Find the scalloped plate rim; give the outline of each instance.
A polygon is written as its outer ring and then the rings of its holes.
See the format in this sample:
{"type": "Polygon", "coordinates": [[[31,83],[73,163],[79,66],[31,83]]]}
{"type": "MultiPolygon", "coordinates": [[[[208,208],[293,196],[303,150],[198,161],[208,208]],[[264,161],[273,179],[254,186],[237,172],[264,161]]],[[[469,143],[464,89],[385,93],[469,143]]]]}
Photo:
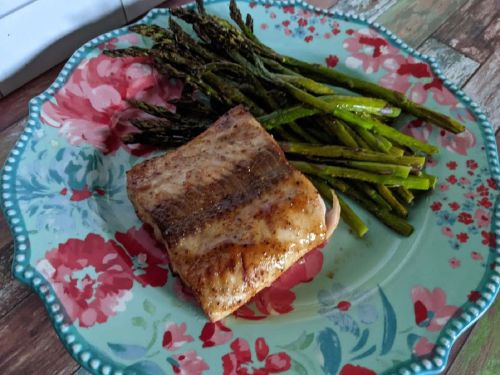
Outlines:
{"type": "MultiPolygon", "coordinates": [[[[85,50],[126,32],[131,25],[143,23],[160,15],[169,14],[169,10],[164,8],[154,8],[136,22],[100,35],[89,41],[76,50],[68,60],[52,84],[44,91],[29,101],[29,112],[24,130],[7,156],[0,174],[0,205],[14,241],[12,272],[14,277],[32,289],[42,301],[54,329],[62,344],[74,360],[93,374],[119,372],[124,368],[99,350],[94,353],[91,345],[83,339],[77,340],[78,332],[68,333],[77,330],[72,327],[64,327],[64,317],[58,312],[60,308],[59,301],[51,286],[43,276],[30,265],[24,265],[29,258],[30,247],[25,234],[26,230],[22,215],[8,212],[19,210],[15,203],[15,189],[9,182],[16,173],[26,143],[33,132],[32,127],[39,118],[40,104],[56,93],[85,56],[85,50]],[[12,223],[13,218],[19,218],[17,224],[12,223]],[[68,341],[68,336],[72,336],[72,340],[68,341]]],[[[441,79],[446,87],[473,113],[482,135],[491,176],[500,186],[500,166],[493,127],[477,104],[445,76],[435,59],[415,50],[386,28],[378,23],[352,13],[346,13],[318,8],[301,0],[280,1],[268,0],[240,0],[240,1],[283,6],[294,5],[332,17],[363,24],[384,35],[390,43],[428,64],[433,72],[441,79]]],[[[485,313],[493,303],[500,290],[500,279],[497,275],[498,281],[490,280],[495,290],[488,289],[492,296],[482,307],[474,303],[468,310],[470,318],[463,323],[462,317],[466,312],[457,317],[451,318],[442,329],[436,341],[437,351],[433,357],[422,359],[411,359],[385,371],[383,373],[420,374],[436,374],[445,369],[453,345],[459,337],[485,313]],[[445,346],[438,346],[444,340],[449,340],[445,346]]],[[[492,232],[497,233],[500,229],[500,195],[497,195],[492,212],[492,232]]],[[[495,274],[500,273],[488,268],[478,286],[482,285],[495,274]]],[[[206,0],[206,3],[228,2],[228,0],[206,0]]],[[[496,253],[500,250],[500,238],[496,239],[496,253]]],[[[181,7],[191,7],[195,4],[191,2],[181,7]]]]}

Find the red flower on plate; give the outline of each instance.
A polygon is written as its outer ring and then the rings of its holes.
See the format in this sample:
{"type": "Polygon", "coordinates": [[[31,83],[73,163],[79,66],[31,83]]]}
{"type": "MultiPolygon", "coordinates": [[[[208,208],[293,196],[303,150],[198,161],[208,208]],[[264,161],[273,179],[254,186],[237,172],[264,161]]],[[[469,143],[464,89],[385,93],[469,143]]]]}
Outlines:
{"type": "Polygon", "coordinates": [[[490,208],[492,206],[492,202],[486,197],[483,197],[477,204],[485,208],[490,208]]]}
{"type": "Polygon", "coordinates": [[[136,279],[142,286],[149,286],[158,287],[162,286],[167,282],[168,272],[168,258],[163,246],[157,242],[146,228],[146,226],[142,226],[141,228],[137,229],[133,227],[124,233],[118,232],[115,235],[116,240],[123,246],[132,260],[133,266],[133,272],[136,279]]]}
{"type": "Polygon", "coordinates": [[[332,55],[330,54],[325,60],[327,65],[329,68],[333,68],[338,64],[339,60],[339,59],[336,55],[332,55]]]}
{"type": "Polygon", "coordinates": [[[495,233],[491,232],[483,231],[481,231],[482,238],[482,244],[486,245],[493,248],[495,247],[496,237],[495,233]]]}
{"type": "Polygon", "coordinates": [[[125,303],[132,298],[131,289],[133,285],[132,263],[121,247],[112,240],[106,241],[101,236],[92,233],[83,239],[71,239],[46,253],[44,258],[38,262],[37,267],[40,271],[49,281],[71,320],[78,321],[79,327],[90,327],[97,323],[104,323],[112,316],[125,309],[125,303]]]}
{"type": "Polygon", "coordinates": [[[222,320],[214,323],[208,321],[204,326],[201,332],[200,339],[203,343],[202,347],[204,348],[209,347],[221,345],[232,339],[233,335],[232,330],[223,324],[222,320]]]}
{"type": "Polygon", "coordinates": [[[430,331],[439,331],[453,315],[457,312],[458,307],[446,304],[446,293],[440,288],[436,288],[431,291],[423,287],[418,286],[413,288],[411,291],[412,298],[414,305],[415,320],[417,325],[425,328],[430,331]]]}
{"type": "Polygon", "coordinates": [[[169,362],[171,366],[174,374],[183,375],[201,375],[204,371],[209,369],[208,364],[194,351],[188,351],[188,352],[177,354],[167,358],[167,362],[169,362]]]}
{"type": "Polygon", "coordinates": [[[311,281],[321,270],[323,262],[323,255],[319,248],[311,251],[284,273],[269,287],[263,290],[259,293],[246,305],[236,311],[235,315],[238,317],[251,320],[261,319],[270,314],[284,314],[293,311],[293,302],[295,301],[296,295],[291,289],[300,283],[311,281]],[[260,314],[258,315],[249,307],[254,303],[256,308],[260,314]]]}
{"type": "Polygon", "coordinates": [[[340,371],[339,375],[376,375],[376,372],[370,369],[361,366],[349,364],[345,364],[340,371]]]}
{"type": "Polygon", "coordinates": [[[128,119],[142,115],[142,111],[131,109],[126,100],[131,99],[145,100],[153,104],[166,105],[168,100],[179,97],[182,88],[180,81],[173,81],[163,78],[148,64],[149,59],[141,57],[113,58],[101,54],[84,61],[77,67],[64,85],[54,96],[55,101],[46,101],[42,109],[42,121],[47,125],[59,128],[59,134],[73,145],[90,144],[104,153],[111,153],[122,147],[135,155],[141,155],[151,149],[143,146],[131,145],[124,145],[120,140],[125,135],[137,130],[128,123],[128,119]]]}
{"type": "Polygon", "coordinates": [[[439,211],[442,207],[442,203],[436,201],[431,204],[431,208],[433,212],[439,211]]]}
{"type": "Polygon", "coordinates": [[[175,351],[185,344],[193,341],[193,337],[189,335],[186,335],[186,323],[176,324],[172,322],[166,323],[166,328],[163,336],[162,345],[164,349],[171,351],[175,351]]]}
{"type": "Polygon", "coordinates": [[[223,375],[238,375],[242,374],[249,375],[262,375],[272,373],[277,373],[284,372],[290,369],[291,365],[291,358],[287,353],[283,352],[269,354],[270,349],[264,338],[257,338],[254,345],[257,362],[252,360],[252,353],[248,341],[242,338],[238,338],[231,343],[232,352],[226,354],[222,357],[223,375]]]}
{"type": "Polygon", "coordinates": [[[380,68],[390,71],[397,71],[404,59],[397,48],[393,46],[384,38],[374,30],[367,28],[351,32],[350,37],[344,41],[343,46],[350,54],[345,61],[346,65],[352,69],[360,69],[369,74],[378,72],[380,68]]]}
{"type": "Polygon", "coordinates": [[[473,219],[471,214],[466,212],[461,212],[458,217],[458,221],[466,225],[472,224],[473,223],[473,219]]]}

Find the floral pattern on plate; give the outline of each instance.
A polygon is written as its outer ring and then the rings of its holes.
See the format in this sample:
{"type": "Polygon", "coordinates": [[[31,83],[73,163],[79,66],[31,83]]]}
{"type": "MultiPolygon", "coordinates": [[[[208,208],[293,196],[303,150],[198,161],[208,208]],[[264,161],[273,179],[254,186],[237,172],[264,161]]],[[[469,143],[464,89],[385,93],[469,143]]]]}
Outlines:
{"type": "MultiPolygon", "coordinates": [[[[192,375],[215,373],[240,374],[296,373],[301,374],[371,374],[404,370],[416,373],[432,373],[444,368],[446,355],[457,334],[489,306],[498,290],[500,271],[497,255],[499,223],[494,211],[498,196],[499,170],[495,143],[486,118],[461,94],[450,90],[437,71],[382,30],[357,19],[330,15],[298,3],[291,5],[241,1],[239,7],[254,16],[258,36],[277,51],[345,71],[406,93],[414,100],[462,120],[470,130],[456,137],[411,117],[403,117],[397,125],[417,138],[440,145],[443,151],[428,163],[429,172],[440,177],[435,192],[420,196],[409,218],[418,230],[408,240],[395,235],[358,209],[370,226],[370,233],[362,241],[353,237],[342,223],[326,248],[314,250],[243,308],[222,322],[208,323],[190,294],[168,270],[168,259],[147,228],[140,223],[126,195],[125,172],[134,164],[159,154],[155,149],[121,144],[120,137],[134,131],[127,120],[140,114],[128,105],[128,99],[143,99],[162,105],[179,96],[182,88],[179,82],[159,76],[144,58],[112,59],[101,54],[104,49],[152,43],[123,28],[99,37],[75,53],[54,85],[32,101],[27,129],[8,158],[2,179],[3,208],[16,236],[15,276],[32,286],[42,297],[61,339],[75,359],[93,373],[187,374],[192,375]]],[[[228,2],[213,1],[206,4],[207,11],[228,18],[228,2]]],[[[164,25],[168,17],[168,10],[155,10],[141,22],[164,25]]]]}

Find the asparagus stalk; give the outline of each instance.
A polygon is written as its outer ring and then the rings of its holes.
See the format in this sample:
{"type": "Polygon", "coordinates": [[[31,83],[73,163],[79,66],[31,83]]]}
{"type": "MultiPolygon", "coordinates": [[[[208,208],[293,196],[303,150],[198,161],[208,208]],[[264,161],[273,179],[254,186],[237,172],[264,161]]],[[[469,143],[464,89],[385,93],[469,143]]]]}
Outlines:
{"type": "MultiPolygon", "coordinates": [[[[337,194],[337,198],[339,202],[341,209],[340,213],[341,217],[350,228],[355,232],[358,237],[363,237],[368,231],[368,227],[362,220],[342,198],[337,194]]],[[[328,184],[324,182],[316,177],[312,176],[308,176],[311,181],[319,192],[327,202],[332,202],[332,191],[328,184]]]]}
{"type": "Polygon", "coordinates": [[[366,198],[359,192],[356,189],[350,188],[343,182],[338,179],[327,177],[324,179],[333,187],[340,190],[348,196],[352,198],[359,203],[367,210],[375,216],[385,225],[394,230],[398,233],[405,236],[410,236],[414,230],[413,226],[404,219],[391,213],[386,209],[375,204],[370,200],[366,198]]]}
{"type": "Polygon", "coordinates": [[[383,185],[377,185],[377,189],[381,196],[390,204],[393,209],[393,211],[399,215],[399,216],[404,217],[406,218],[408,215],[408,211],[406,207],[400,203],[397,199],[392,193],[390,189],[383,185]]]}
{"type": "Polygon", "coordinates": [[[365,116],[360,116],[355,114],[351,114],[347,117],[344,113],[338,113],[342,111],[335,111],[334,116],[338,117],[347,122],[348,124],[353,125],[359,128],[370,129],[375,133],[383,136],[391,141],[394,141],[398,144],[403,145],[430,155],[438,153],[439,149],[435,146],[422,142],[417,139],[400,132],[397,130],[385,124],[374,118],[365,116]],[[344,116],[342,118],[338,115],[344,116]]]}
{"type": "Polygon", "coordinates": [[[433,123],[438,126],[453,133],[459,133],[465,131],[465,126],[459,122],[450,117],[432,110],[410,100],[402,93],[379,86],[373,83],[369,82],[347,75],[336,70],[327,68],[323,66],[307,63],[299,60],[292,57],[279,55],[279,60],[286,65],[296,69],[303,74],[313,79],[347,88],[361,94],[381,98],[386,101],[423,120],[433,123]]]}
{"type": "Polygon", "coordinates": [[[340,142],[342,144],[348,147],[358,148],[358,143],[351,134],[346,128],[345,124],[339,120],[337,120],[325,116],[325,117],[319,119],[318,123],[319,122],[327,132],[336,137],[340,142]]]}
{"type": "Polygon", "coordinates": [[[386,153],[392,148],[392,144],[384,138],[379,136],[369,131],[364,128],[359,127],[355,129],[362,139],[368,144],[369,148],[374,151],[378,151],[386,153]]]}
{"type": "MultiPolygon", "coordinates": [[[[335,109],[352,112],[367,113],[375,114],[383,112],[392,114],[391,116],[399,113],[399,109],[394,107],[390,107],[387,103],[381,100],[377,99],[361,97],[354,97],[334,95],[329,95],[327,96],[321,96],[317,98],[333,105],[335,105],[335,109]]],[[[312,116],[321,113],[320,109],[305,106],[303,105],[298,105],[293,107],[276,111],[261,117],[259,120],[266,128],[271,128],[278,125],[302,118],[312,116]]]]}
{"type": "Polygon", "coordinates": [[[421,170],[425,163],[425,158],[421,156],[398,156],[376,152],[364,149],[355,149],[347,147],[330,145],[319,145],[299,143],[289,143],[281,142],[280,145],[285,153],[316,156],[332,158],[341,158],[351,160],[369,161],[410,166],[415,169],[421,170]]]}
{"type": "MultiPolygon", "coordinates": [[[[413,201],[415,197],[412,192],[407,189],[405,189],[401,187],[395,187],[397,188],[393,188],[393,189],[396,193],[405,203],[409,204],[413,201]]],[[[431,187],[432,185],[432,180],[431,182],[431,187]]]]}
{"type": "Polygon", "coordinates": [[[362,170],[375,173],[382,175],[392,176],[404,178],[408,177],[412,167],[402,165],[382,163],[364,161],[342,160],[336,160],[335,162],[336,164],[362,170]]]}
{"type": "Polygon", "coordinates": [[[385,176],[349,168],[310,163],[303,161],[291,161],[291,164],[296,168],[304,173],[320,176],[327,176],[351,179],[386,185],[391,186],[403,186],[410,189],[421,190],[428,190],[430,186],[430,182],[428,178],[424,177],[416,177],[412,176],[405,178],[390,176],[385,176]]]}
{"type": "Polygon", "coordinates": [[[371,200],[382,208],[386,209],[390,211],[392,210],[392,206],[373,188],[371,184],[363,182],[356,182],[355,181],[354,186],[368,196],[371,200]]]}

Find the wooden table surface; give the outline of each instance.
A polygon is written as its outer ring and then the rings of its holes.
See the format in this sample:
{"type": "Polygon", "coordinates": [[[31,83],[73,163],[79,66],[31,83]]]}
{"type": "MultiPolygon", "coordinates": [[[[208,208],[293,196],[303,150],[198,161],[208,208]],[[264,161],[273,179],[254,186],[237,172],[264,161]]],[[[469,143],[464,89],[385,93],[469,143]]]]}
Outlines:
{"type": "MultiPolygon", "coordinates": [[[[447,75],[483,108],[497,131],[500,125],[500,31],[500,0],[308,0],[316,6],[356,12],[378,21],[420,51],[436,58],[447,75]]],[[[4,218],[0,214],[0,374],[82,374],[86,373],[70,356],[56,337],[42,304],[34,293],[21,283],[13,279],[10,272],[13,253],[13,243],[4,218]]],[[[500,375],[500,298],[480,321],[462,335],[454,346],[446,373],[452,375],[468,375],[473,374],[500,375]]],[[[4,162],[6,155],[24,127],[29,99],[47,88],[61,69],[60,64],[13,93],[0,100],[0,166],[4,162]]],[[[163,6],[177,5],[186,1],[166,1],[163,6]]],[[[498,144],[500,139],[500,132],[496,132],[498,144]]]]}

